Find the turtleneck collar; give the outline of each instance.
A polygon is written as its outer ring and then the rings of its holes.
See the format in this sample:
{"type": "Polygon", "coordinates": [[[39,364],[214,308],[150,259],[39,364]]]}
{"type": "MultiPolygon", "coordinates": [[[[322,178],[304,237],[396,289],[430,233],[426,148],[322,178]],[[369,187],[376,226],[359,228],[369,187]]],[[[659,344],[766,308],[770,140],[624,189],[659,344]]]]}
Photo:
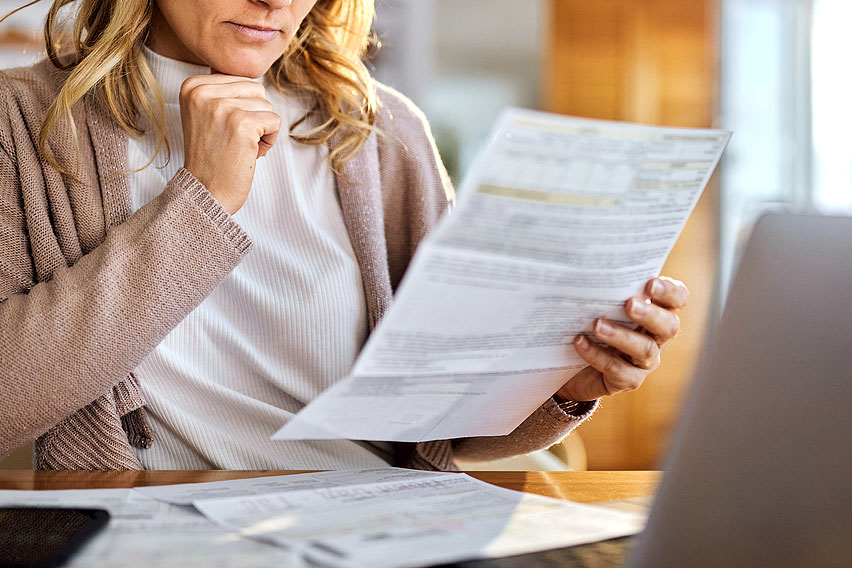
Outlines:
{"type": "Polygon", "coordinates": [[[159,55],[143,44],[142,50],[148,64],[162,92],[166,104],[179,104],[179,96],[181,84],[190,76],[206,74],[210,74],[211,70],[210,66],[199,65],[181,61],[159,55]]]}

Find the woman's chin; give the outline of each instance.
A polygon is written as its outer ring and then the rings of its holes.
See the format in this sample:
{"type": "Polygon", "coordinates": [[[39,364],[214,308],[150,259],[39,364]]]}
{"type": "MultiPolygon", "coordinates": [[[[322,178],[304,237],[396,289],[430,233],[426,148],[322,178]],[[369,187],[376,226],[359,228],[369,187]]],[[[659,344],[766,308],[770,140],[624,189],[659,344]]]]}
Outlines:
{"type": "Polygon", "coordinates": [[[245,77],[253,79],[263,76],[276,60],[274,59],[255,57],[244,57],[240,58],[215,59],[210,62],[210,67],[216,72],[236,76],[245,77]]]}

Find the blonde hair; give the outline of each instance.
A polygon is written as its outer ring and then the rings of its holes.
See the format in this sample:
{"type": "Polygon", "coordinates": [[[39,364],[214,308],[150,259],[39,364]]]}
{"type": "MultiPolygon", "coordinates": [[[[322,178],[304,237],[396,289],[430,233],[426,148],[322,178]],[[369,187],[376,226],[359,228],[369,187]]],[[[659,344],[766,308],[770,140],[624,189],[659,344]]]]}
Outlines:
{"type": "MultiPolygon", "coordinates": [[[[68,120],[76,142],[77,134],[71,107],[90,92],[97,96],[127,135],[138,136],[144,133],[143,124],[153,124],[157,134],[157,154],[164,148],[169,153],[165,133],[163,96],[142,52],[152,18],[153,0],[54,0],[45,21],[44,38],[48,58],[56,67],[71,71],[49,110],[39,135],[39,150],[59,171],[64,171],[46,151],[47,136],[63,118],[68,120]],[[67,5],[77,3],[72,26],[65,28],[59,14],[67,5]]],[[[370,31],[374,13],[374,0],[318,0],[297,31],[288,49],[267,71],[267,79],[278,89],[307,93],[313,100],[313,110],[323,118],[318,124],[289,135],[300,142],[313,145],[324,144],[338,134],[329,157],[335,171],[355,154],[373,130],[376,102],[372,79],[362,60],[372,40],[370,31]]],[[[304,116],[293,128],[304,121],[304,116]]]]}

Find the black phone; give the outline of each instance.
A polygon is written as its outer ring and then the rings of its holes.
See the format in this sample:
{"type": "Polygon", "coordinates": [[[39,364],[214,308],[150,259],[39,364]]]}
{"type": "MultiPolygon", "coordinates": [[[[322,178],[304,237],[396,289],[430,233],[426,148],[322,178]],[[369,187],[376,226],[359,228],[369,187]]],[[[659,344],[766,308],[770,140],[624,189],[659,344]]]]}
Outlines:
{"type": "Polygon", "coordinates": [[[47,568],[59,566],[86,542],[107,525],[110,516],[107,511],[99,509],[26,507],[0,507],[0,568],[47,568]]]}

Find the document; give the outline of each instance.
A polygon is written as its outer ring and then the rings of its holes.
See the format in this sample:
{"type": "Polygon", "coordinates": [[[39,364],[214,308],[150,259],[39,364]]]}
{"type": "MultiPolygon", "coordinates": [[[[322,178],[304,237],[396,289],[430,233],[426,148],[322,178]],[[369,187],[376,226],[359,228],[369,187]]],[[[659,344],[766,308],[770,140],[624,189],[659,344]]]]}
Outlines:
{"type": "Polygon", "coordinates": [[[349,567],[398,568],[519,554],[575,545],[638,533],[644,524],[644,516],[511,491],[490,485],[463,474],[442,474],[422,478],[340,487],[319,488],[261,495],[199,501],[194,505],[210,519],[245,536],[277,544],[312,565],[349,567]]]}
{"type": "Polygon", "coordinates": [[[96,489],[92,490],[45,490],[41,491],[21,490],[0,490],[0,506],[7,507],[61,507],[93,508],[108,510],[111,517],[111,522],[121,522],[125,520],[137,519],[142,516],[149,517],[156,514],[157,502],[147,503],[137,508],[127,504],[131,489],[96,489]]]}
{"type": "Polygon", "coordinates": [[[513,109],[503,114],[482,153],[461,186],[456,208],[420,246],[389,310],[371,336],[348,377],[319,396],[275,434],[272,439],[321,439],[340,438],[413,442],[471,436],[508,434],[585,364],[570,345],[576,334],[589,333],[595,319],[603,316],[630,326],[622,305],[630,297],[641,292],[646,281],[657,276],[728,143],[730,133],[718,130],[674,129],[580,119],[513,109]]]}
{"type": "Polygon", "coordinates": [[[99,489],[95,490],[56,490],[40,491],[0,490],[0,506],[29,506],[99,508],[108,510],[111,516],[108,526],[73,556],[67,565],[73,568],[136,568],[140,566],[155,566],[159,568],[196,568],[200,566],[273,568],[306,566],[299,557],[281,548],[241,536],[235,531],[223,528],[204,517],[191,506],[179,506],[149,497],[136,489],[99,489]]]}
{"type": "Polygon", "coordinates": [[[0,491],[0,506],[28,506],[98,508],[108,510],[111,516],[107,528],[96,536],[71,558],[67,566],[75,568],[134,568],[140,566],[177,567],[217,566],[262,567],[303,565],[297,557],[282,549],[242,537],[234,531],[222,528],[205,518],[192,507],[177,506],[150,498],[135,490],[127,489],[96,489],[98,490],[0,491]]]}
{"type": "Polygon", "coordinates": [[[135,488],[135,491],[149,497],[177,505],[190,505],[194,502],[205,500],[258,495],[304,489],[312,489],[412,479],[418,479],[443,474],[434,472],[387,467],[352,470],[331,471],[230,480],[225,481],[168,485],[135,488]]]}

